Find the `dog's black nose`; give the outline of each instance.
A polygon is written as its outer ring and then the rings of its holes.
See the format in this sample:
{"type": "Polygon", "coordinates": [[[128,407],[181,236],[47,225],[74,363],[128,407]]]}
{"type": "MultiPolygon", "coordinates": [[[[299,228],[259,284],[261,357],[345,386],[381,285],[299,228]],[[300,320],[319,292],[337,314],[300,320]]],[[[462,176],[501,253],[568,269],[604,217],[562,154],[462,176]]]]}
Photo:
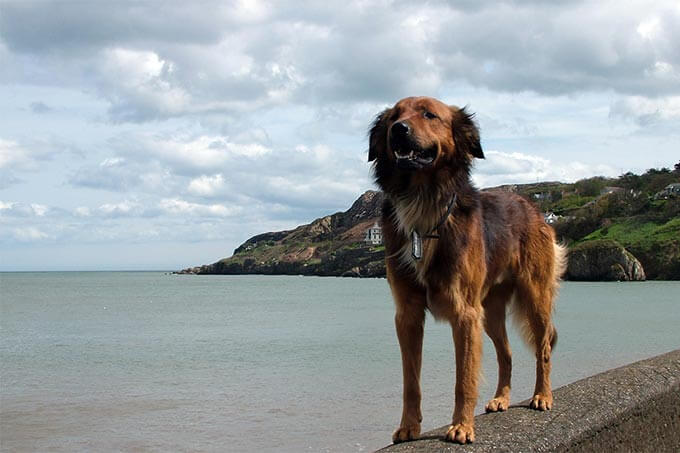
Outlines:
{"type": "Polygon", "coordinates": [[[404,122],[397,122],[393,124],[391,129],[391,133],[393,137],[403,137],[409,135],[410,131],[410,128],[408,124],[404,122]]]}

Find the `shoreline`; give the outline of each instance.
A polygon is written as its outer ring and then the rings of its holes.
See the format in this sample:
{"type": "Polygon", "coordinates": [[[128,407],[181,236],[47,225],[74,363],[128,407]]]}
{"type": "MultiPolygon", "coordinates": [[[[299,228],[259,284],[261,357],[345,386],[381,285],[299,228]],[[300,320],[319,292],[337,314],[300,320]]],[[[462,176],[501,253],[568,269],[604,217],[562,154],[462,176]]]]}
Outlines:
{"type": "MultiPolygon", "coordinates": [[[[122,269],[118,270],[4,270],[0,271],[0,275],[5,274],[64,274],[87,273],[157,273],[167,275],[211,276],[251,276],[274,277],[301,277],[330,278],[355,279],[360,280],[369,279],[385,279],[385,276],[340,275],[311,274],[289,273],[291,274],[281,273],[274,274],[262,273],[204,273],[186,272],[168,269],[164,270],[160,269],[156,270],[155,269],[137,270],[122,269]]],[[[656,282],[678,282],[679,280],[650,279],[637,281],[635,280],[620,280],[616,281],[606,280],[579,280],[563,279],[562,282],[583,283],[633,283],[656,282]]]]}

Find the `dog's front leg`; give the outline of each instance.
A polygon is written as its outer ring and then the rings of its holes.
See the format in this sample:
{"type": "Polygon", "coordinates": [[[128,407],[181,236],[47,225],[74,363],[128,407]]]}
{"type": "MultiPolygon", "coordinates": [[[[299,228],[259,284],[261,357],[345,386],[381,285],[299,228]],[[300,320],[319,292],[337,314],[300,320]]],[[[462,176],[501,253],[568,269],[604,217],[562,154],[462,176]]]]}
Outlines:
{"type": "Polygon", "coordinates": [[[481,309],[476,306],[470,306],[459,302],[460,307],[455,311],[451,324],[452,325],[455,350],[456,372],[455,395],[455,404],[451,425],[446,434],[446,440],[463,444],[473,442],[475,438],[474,431],[474,410],[477,399],[477,393],[478,377],[480,368],[482,351],[481,330],[481,309]]]}
{"type": "Polygon", "coordinates": [[[393,434],[393,443],[402,442],[418,438],[422,419],[421,410],[421,400],[420,377],[422,358],[423,333],[425,316],[424,308],[415,304],[406,303],[401,306],[397,305],[397,312],[395,316],[395,324],[402,357],[403,381],[403,405],[402,416],[399,428],[393,434]]]}

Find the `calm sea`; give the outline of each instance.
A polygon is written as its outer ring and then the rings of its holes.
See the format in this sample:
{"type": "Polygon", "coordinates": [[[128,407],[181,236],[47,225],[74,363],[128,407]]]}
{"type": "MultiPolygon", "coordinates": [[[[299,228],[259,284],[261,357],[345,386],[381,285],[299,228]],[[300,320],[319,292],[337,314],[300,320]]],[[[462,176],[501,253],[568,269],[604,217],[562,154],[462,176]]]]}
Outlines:
{"type": "MultiPolygon", "coordinates": [[[[400,416],[401,366],[393,322],[393,308],[387,283],[383,279],[241,276],[177,276],[157,272],[111,273],[0,273],[0,415],[0,446],[3,451],[235,451],[325,451],[340,452],[371,451],[387,444],[400,416]]],[[[556,387],[616,366],[680,347],[680,282],[648,282],[644,283],[564,283],[555,314],[560,339],[554,356],[553,381],[556,387]]],[[[454,364],[450,328],[427,319],[422,383],[424,430],[447,424],[451,415],[454,364]]],[[[511,328],[514,357],[513,402],[529,398],[534,378],[533,358],[511,328]]],[[[496,378],[495,355],[488,339],[485,344],[484,374],[478,411],[493,393],[496,378]]]]}

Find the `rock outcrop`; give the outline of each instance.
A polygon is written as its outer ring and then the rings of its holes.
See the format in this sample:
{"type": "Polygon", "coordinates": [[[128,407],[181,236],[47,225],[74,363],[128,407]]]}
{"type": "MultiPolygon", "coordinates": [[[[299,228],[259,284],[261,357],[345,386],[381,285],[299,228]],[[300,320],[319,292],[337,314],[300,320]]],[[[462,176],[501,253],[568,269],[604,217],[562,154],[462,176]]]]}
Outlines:
{"type": "Polygon", "coordinates": [[[358,198],[347,211],[333,214],[315,220],[309,224],[300,226],[292,230],[265,233],[254,236],[235,249],[233,256],[211,264],[184,269],[178,273],[201,274],[266,274],[371,277],[385,277],[384,247],[364,243],[365,231],[380,219],[384,195],[376,191],[367,191],[358,198]]]}
{"type": "Polygon", "coordinates": [[[608,240],[595,240],[579,244],[569,251],[567,271],[565,278],[569,280],[586,281],[642,281],[646,279],[644,270],[640,261],[622,246],[614,241],[608,240]]]}

